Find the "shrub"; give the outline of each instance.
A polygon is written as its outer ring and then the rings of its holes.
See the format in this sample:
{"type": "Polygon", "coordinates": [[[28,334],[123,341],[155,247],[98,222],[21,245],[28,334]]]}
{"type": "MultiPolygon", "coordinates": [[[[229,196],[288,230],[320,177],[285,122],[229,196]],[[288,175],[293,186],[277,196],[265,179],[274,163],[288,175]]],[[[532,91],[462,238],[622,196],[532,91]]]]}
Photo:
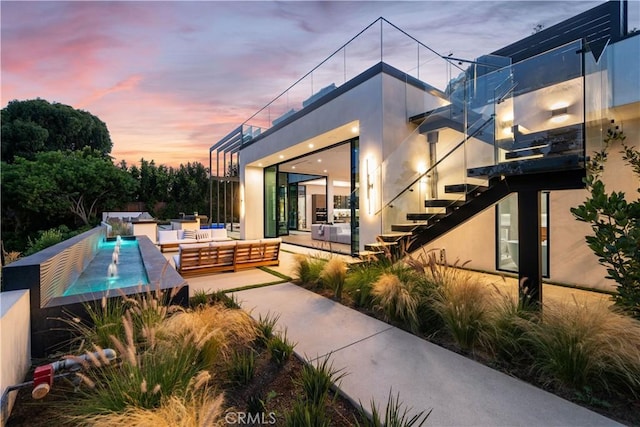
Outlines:
{"type": "Polygon", "coordinates": [[[211,366],[223,359],[229,358],[231,351],[231,343],[240,346],[248,345],[256,338],[256,328],[255,324],[248,314],[240,310],[227,308],[222,305],[218,304],[200,308],[190,311],[177,313],[164,322],[161,329],[158,333],[158,338],[162,341],[170,343],[177,341],[186,336],[190,336],[200,350],[200,357],[204,362],[206,366],[211,366]]]}
{"type": "Polygon", "coordinates": [[[323,285],[334,291],[334,299],[338,301],[342,300],[342,292],[347,272],[347,266],[344,260],[337,257],[331,257],[324,265],[319,277],[323,285]]]}
{"type": "Polygon", "coordinates": [[[200,351],[193,336],[187,335],[180,340],[169,343],[160,342],[155,346],[142,350],[137,347],[131,317],[127,315],[124,322],[125,336],[124,342],[114,337],[115,349],[122,361],[117,367],[111,364],[100,370],[91,370],[84,374],[78,374],[89,388],[80,388],[81,397],[76,400],[70,401],[62,407],[66,414],[72,417],[83,417],[114,412],[123,412],[129,405],[149,409],[158,407],[164,399],[174,394],[184,395],[192,379],[203,367],[202,363],[198,363],[198,355],[200,351]]]}
{"type": "Polygon", "coordinates": [[[240,309],[241,307],[238,302],[235,294],[227,295],[226,291],[220,290],[210,295],[210,302],[215,303],[219,303],[223,304],[226,308],[233,309],[240,309]]]}
{"type": "Polygon", "coordinates": [[[471,274],[467,271],[452,267],[437,268],[442,273],[438,279],[439,285],[435,291],[433,302],[434,308],[440,315],[448,332],[462,350],[471,350],[479,341],[487,313],[489,298],[488,292],[481,283],[473,278],[471,274]],[[442,271],[444,268],[451,271],[442,271]]]}
{"type": "Polygon", "coordinates": [[[582,390],[586,386],[597,387],[610,392],[622,392],[624,388],[637,397],[640,393],[640,323],[634,319],[612,311],[604,304],[581,304],[574,300],[573,304],[569,303],[545,306],[541,321],[532,324],[525,337],[531,344],[535,352],[534,369],[546,383],[553,383],[582,390]]]}
{"type": "Polygon", "coordinates": [[[330,355],[319,361],[318,359],[315,364],[310,363],[303,366],[301,377],[299,382],[304,393],[306,400],[310,403],[320,405],[325,403],[332,385],[337,383],[346,375],[342,369],[335,369],[330,361],[330,355]]]}
{"type": "Polygon", "coordinates": [[[296,254],[294,257],[294,276],[302,285],[317,285],[320,281],[320,275],[326,262],[325,260],[318,258],[314,258],[300,254],[296,254]]]}
{"type": "Polygon", "coordinates": [[[28,239],[27,250],[25,251],[25,255],[30,255],[38,252],[48,247],[52,246],[61,242],[64,240],[64,235],[70,230],[65,226],[61,226],[58,228],[54,228],[47,230],[39,232],[39,236],[34,240],[30,238],[28,239]]]}
{"type": "Polygon", "coordinates": [[[197,308],[203,306],[205,306],[209,304],[209,296],[208,294],[205,290],[201,289],[196,291],[195,290],[194,296],[190,298],[190,303],[191,307],[197,308]]]}
{"type": "Polygon", "coordinates": [[[496,287],[497,292],[499,297],[489,310],[483,341],[484,346],[498,359],[508,363],[524,365],[532,362],[531,350],[524,337],[530,327],[529,323],[535,319],[535,313],[525,308],[522,304],[518,302],[516,297],[503,293],[496,287]]]}
{"type": "Polygon", "coordinates": [[[5,252],[4,256],[5,258],[5,265],[7,265],[20,259],[22,255],[22,253],[18,251],[8,251],[10,252],[5,252]]]}
{"type": "MultiPolygon", "coordinates": [[[[422,411],[410,417],[408,412],[412,409],[405,407],[399,398],[399,393],[395,398],[390,390],[383,418],[378,411],[375,400],[372,399],[370,404],[371,414],[371,418],[368,417],[363,407],[362,403],[360,403],[360,417],[364,420],[362,426],[367,427],[411,427],[415,425],[420,426],[424,425],[432,410],[426,413],[422,411]]],[[[356,426],[361,425],[356,419],[356,426]]]]}
{"type": "Polygon", "coordinates": [[[257,324],[257,332],[256,337],[260,344],[266,346],[269,341],[274,336],[275,328],[280,316],[278,315],[273,315],[268,312],[263,318],[260,314],[257,324]]]}
{"type": "Polygon", "coordinates": [[[149,426],[170,427],[176,426],[193,427],[216,425],[222,421],[224,413],[224,399],[222,394],[217,394],[202,386],[194,390],[195,386],[191,385],[187,393],[183,395],[172,395],[162,399],[159,407],[150,409],[133,406],[129,406],[122,412],[114,412],[105,414],[89,415],[82,417],[74,417],[73,419],[77,424],[98,427],[108,427],[116,425],[123,425],[135,427],[145,427],[149,426]]]}
{"type": "Polygon", "coordinates": [[[640,199],[626,201],[624,192],[606,192],[605,185],[600,177],[605,165],[610,144],[619,143],[621,147],[621,154],[636,176],[640,180],[640,152],[632,146],[628,146],[624,143],[625,137],[617,128],[608,130],[608,135],[604,141],[605,147],[602,151],[594,154],[588,166],[590,174],[584,179],[589,195],[583,204],[570,210],[577,220],[591,224],[593,234],[585,238],[588,246],[598,258],[599,263],[607,267],[607,277],[617,282],[619,291],[614,297],[616,304],[640,320],[640,199]]]}
{"type": "Polygon", "coordinates": [[[330,425],[324,405],[318,405],[308,402],[299,400],[295,402],[290,412],[285,415],[285,425],[288,427],[327,427],[330,425]]]}
{"type": "Polygon", "coordinates": [[[368,307],[372,305],[373,300],[371,294],[371,290],[374,282],[376,282],[382,273],[382,269],[374,263],[362,263],[352,266],[350,269],[345,280],[345,289],[354,300],[356,306],[363,307],[368,307]]]}
{"type": "Polygon", "coordinates": [[[280,367],[284,366],[289,359],[293,353],[293,350],[296,344],[291,342],[287,339],[287,334],[286,329],[282,335],[276,335],[271,338],[267,345],[272,360],[280,367]]]}
{"type": "Polygon", "coordinates": [[[245,385],[249,383],[254,376],[255,368],[255,354],[250,350],[241,350],[232,352],[227,371],[228,373],[229,381],[234,384],[245,385]]]}
{"type": "Polygon", "coordinates": [[[417,310],[419,302],[419,295],[416,291],[415,287],[410,283],[403,283],[396,274],[390,273],[383,273],[373,285],[371,293],[377,305],[383,312],[388,320],[402,322],[408,326],[413,330],[417,329],[418,325],[417,310]]]}

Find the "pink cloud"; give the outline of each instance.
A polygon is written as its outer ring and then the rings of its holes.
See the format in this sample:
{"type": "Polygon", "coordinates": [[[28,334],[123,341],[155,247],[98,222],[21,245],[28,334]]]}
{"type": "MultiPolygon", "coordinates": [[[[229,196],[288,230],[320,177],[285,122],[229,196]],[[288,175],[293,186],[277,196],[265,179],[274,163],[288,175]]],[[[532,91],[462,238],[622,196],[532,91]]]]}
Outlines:
{"type": "Polygon", "coordinates": [[[96,90],[84,100],[78,104],[78,108],[83,108],[88,105],[90,105],[110,94],[122,91],[130,91],[134,90],[138,87],[141,80],[142,80],[142,76],[138,75],[133,75],[119,82],[113,86],[105,89],[96,90]]]}

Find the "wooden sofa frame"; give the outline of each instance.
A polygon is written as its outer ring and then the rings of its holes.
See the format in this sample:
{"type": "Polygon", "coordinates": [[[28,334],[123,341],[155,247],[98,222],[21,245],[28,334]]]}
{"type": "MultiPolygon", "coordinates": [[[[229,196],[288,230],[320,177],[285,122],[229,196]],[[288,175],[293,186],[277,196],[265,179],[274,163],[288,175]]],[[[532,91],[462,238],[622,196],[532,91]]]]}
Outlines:
{"type": "Polygon", "coordinates": [[[240,269],[263,266],[278,266],[279,262],[280,239],[267,239],[261,240],[222,242],[212,242],[208,244],[186,244],[180,245],[179,254],[174,256],[177,271],[183,276],[188,276],[227,271],[236,271],[240,269]]]}

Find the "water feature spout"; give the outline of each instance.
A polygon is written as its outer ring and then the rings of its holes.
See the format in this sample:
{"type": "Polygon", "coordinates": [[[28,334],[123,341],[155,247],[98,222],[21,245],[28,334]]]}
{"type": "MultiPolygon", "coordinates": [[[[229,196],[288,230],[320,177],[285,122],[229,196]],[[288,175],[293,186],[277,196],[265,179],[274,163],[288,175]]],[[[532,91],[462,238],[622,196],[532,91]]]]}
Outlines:
{"type": "Polygon", "coordinates": [[[119,260],[119,252],[115,250],[114,251],[112,255],[112,263],[114,264],[118,264],[119,260]]]}
{"type": "Polygon", "coordinates": [[[113,262],[110,264],[109,264],[107,273],[108,277],[115,277],[117,274],[117,267],[115,263],[113,262]]]}

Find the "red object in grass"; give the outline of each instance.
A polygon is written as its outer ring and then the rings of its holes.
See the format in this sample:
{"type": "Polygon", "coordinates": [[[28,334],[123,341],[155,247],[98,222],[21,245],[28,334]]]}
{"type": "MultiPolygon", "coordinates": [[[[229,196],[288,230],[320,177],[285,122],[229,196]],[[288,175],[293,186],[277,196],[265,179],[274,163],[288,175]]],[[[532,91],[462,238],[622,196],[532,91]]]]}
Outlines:
{"type": "Polygon", "coordinates": [[[32,397],[35,399],[40,399],[47,395],[53,384],[53,380],[54,370],[51,364],[40,366],[35,368],[33,379],[33,383],[34,387],[32,391],[32,397]]]}

